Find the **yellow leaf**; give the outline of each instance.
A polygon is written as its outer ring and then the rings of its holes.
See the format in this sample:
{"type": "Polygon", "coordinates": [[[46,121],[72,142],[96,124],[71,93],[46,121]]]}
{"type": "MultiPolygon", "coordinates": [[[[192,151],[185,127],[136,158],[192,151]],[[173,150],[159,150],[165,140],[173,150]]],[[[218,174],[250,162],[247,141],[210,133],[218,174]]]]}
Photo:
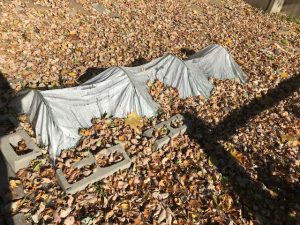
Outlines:
{"type": "Polygon", "coordinates": [[[142,118],[140,116],[133,112],[133,113],[128,114],[127,118],[125,120],[125,125],[128,125],[132,128],[130,129],[134,129],[135,131],[139,129],[138,127],[140,127],[140,129],[143,125],[142,118]]]}
{"type": "Polygon", "coordinates": [[[122,210],[123,211],[128,211],[129,209],[129,204],[125,202],[123,204],[122,202],[120,206],[122,210]]]}
{"type": "Polygon", "coordinates": [[[9,183],[9,187],[10,189],[14,189],[21,184],[21,181],[19,180],[10,180],[9,183]]]}
{"type": "Polygon", "coordinates": [[[77,73],[73,72],[71,72],[67,74],[70,76],[75,77],[77,76],[77,73]]]}
{"type": "Polygon", "coordinates": [[[229,210],[231,209],[233,202],[233,200],[231,196],[227,194],[225,194],[222,198],[223,200],[222,201],[224,209],[229,210]]]}
{"type": "Polygon", "coordinates": [[[125,136],[123,135],[121,135],[118,137],[119,141],[125,141],[125,136]]]}
{"type": "Polygon", "coordinates": [[[228,38],[225,42],[225,45],[228,45],[232,44],[232,39],[228,38]]]}
{"type": "Polygon", "coordinates": [[[300,136],[298,133],[295,135],[291,135],[281,134],[281,142],[283,143],[288,142],[286,143],[293,145],[291,146],[296,146],[300,145],[300,136]]]}
{"type": "Polygon", "coordinates": [[[231,149],[230,152],[231,156],[235,158],[235,159],[241,163],[243,163],[245,161],[245,157],[235,149],[231,149]]]}
{"type": "Polygon", "coordinates": [[[70,33],[70,35],[76,35],[77,33],[77,31],[76,30],[72,30],[68,33],[70,33]]]}
{"type": "Polygon", "coordinates": [[[88,136],[92,135],[93,131],[91,129],[87,129],[81,128],[79,131],[79,133],[83,136],[88,136]]]}
{"type": "Polygon", "coordinates": [[[288,73],[287,72],[283,72],[279,74],[281,78],[287,78],[288,77],[288,73]]]}

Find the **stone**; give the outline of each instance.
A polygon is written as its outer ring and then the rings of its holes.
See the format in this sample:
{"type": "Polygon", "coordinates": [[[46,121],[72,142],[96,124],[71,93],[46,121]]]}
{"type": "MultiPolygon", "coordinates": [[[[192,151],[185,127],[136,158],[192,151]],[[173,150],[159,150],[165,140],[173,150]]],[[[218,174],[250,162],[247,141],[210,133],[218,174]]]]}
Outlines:
{"type": "Polygon", "coordinates": [[[120,15],[118,13],[114,12],[112,12],[103,5],[98,3],[94,3],[93,5],[92,3],[92,6],[97,12],[109,15],[112,18],[120,18],[120,15]]]}
{"type": "Polygon", "coordinates": [[[201,14],[202,12],[203,14],[203,9],[200,7],[196,5],[192,5],[188,6],[188,9],[195,13],[201,14]]]}
{"type": "Polygon", "coordinates": [[[74,0],[69,0],[69,6],[73,12],[78,13],[80,13],[84,15],[88,15],[89,13],[90,12],[86,11],[82,5],[83,4],[81,4],[74,0]]]}
{"type": "Polygon", "coordinates": [[[27,0],[25,1],[26,7],[36,9],[36,10],[44,12],[49,10],[50,9],[52,8],[38,4],[35,4],[34,0],[27,0]]]}
{"type": "Polygon", "coordinates": [[[103,5],[98,3],[94,3],[93,5],[92,3],[92,6],[96,11],[101,13],[108,14],[110,11],[103,6],[103,5]]]}
{"type": "Polygon", "coordinates": [[[115,12],[111,12],[110,14],[109,12],[109,16],[113,18],[120,18],[120,14],[119,14],[115,12]]]}

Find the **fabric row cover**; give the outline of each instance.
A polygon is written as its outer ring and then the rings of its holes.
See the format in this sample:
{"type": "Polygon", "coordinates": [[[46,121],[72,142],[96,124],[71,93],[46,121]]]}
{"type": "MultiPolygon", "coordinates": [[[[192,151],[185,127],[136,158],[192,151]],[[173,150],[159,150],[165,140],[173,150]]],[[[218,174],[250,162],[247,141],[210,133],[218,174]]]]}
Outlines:
{"type": "Polygon", "coordinates": [[[241,82],[245,82],[243,72],[225,48],[219,45],[212,45],[195,54],[189,59],[184,61],[171,54],[163,56],[143,65],[135,67],[113,67],[106,70],[95,77],[76,87],[52,90],[28,90],[20,94],[10,105],[18,111],[29,115],[30,121],[35,129],[38,143],[48,146],[53,161],[62,149],[70,148],[76,144],[80,138],[78,131],[79,128],[87,128],[91,126],[91,118],[99,117],[105,113],[117,117],[126,117],[128,113],[135,112],[140,115],[149,117],[154,116],[159,108],[158,104],[154,102],[147,90],[147,81],[153,81],[157,79],[166,85],[171,86],[178,89],[180,97],[184,99],[191,96],[197,96],[201,95],[208,98],[213,88],[212,84],[208,81],[208,77],[213,77],[221,79],[231,79],[238,78],[241,82]]]}

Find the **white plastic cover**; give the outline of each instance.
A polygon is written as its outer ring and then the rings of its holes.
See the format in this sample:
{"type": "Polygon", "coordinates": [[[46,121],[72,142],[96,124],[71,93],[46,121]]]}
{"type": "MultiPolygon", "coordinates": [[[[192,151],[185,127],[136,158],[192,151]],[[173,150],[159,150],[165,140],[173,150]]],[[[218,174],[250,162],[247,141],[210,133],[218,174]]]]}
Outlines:
{"type": "Polygon", "coordinates": [[[126,117],[128,113],[135,112],[140,115],[149,117],[154,116],[159,108],[159,105],[153,101],[147,90],[147,81],[158,79],[166,85],[171,86],[178,89],[180,97],[184,98],[201,95],[208,98],[213,88],[212,84],[208,81],[208,77],[214,77],[222,79],[228,79],[239,78],[241,82],[244,82],[244,75],[242,71],[225,48],[219,45],[211,45],[194,55],[189,59],[184,61],[173,55],[166,55],[143,65],[135,67],[113,67],[106,70],[95,77],[76,87],[52,90],[38,91],[40,90],[29,90],[21,93],[10,105],[18,109],[18,112],[23,112],[28,114],[36,132],[38,142],[48,146],[52,158],[55,159],[56,155],[60,153],[60,150],[74,146],[78,141],[80,137],[78,133],[78,128],[87,128],[91,126],[91,118],[100,117],[105,113],[117,117],[126,117]]]}

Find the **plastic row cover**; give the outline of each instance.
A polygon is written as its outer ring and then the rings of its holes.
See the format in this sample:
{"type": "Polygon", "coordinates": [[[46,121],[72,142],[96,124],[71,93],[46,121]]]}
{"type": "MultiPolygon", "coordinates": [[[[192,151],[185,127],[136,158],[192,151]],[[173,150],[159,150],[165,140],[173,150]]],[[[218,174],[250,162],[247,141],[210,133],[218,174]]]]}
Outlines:
{"type": "Polygon", "coordinates": [[[40,90],[28,90],[19,95],[11,105],[16,108],[18,108],[18,112],[27,113],[36,131],[37,139],[40,144],[48,145],[50,154],[53,159],[60,153],[60,150],[74,146],[78,141],[80,137],[77,130],[82,127],[87,128],[91,126],[91,118],[100,117],[105,113],[117,117],[126,117],[128,113],[135,112],[140,115],[149,117],[154,116],[159,108],[159,105],[153,101],[147,90],[147,81],[158,79],[166,85],[171,86],[178,89],[180,97],[184,98],[201,95],[208,98],[213,88],[212,84],[208,81],[208,77],[213,77],[221,79],[232,79],[237,78],[244,83],[244,74],[228,52],[222,46],[216,45],[212,45],[195,54],[189,59],[184,61],[173,55],[166,55],[141,66],[133,67],[113,67],[106,70],[95,77],[76,87],[52,90],[38,91],[40,90]]]}

